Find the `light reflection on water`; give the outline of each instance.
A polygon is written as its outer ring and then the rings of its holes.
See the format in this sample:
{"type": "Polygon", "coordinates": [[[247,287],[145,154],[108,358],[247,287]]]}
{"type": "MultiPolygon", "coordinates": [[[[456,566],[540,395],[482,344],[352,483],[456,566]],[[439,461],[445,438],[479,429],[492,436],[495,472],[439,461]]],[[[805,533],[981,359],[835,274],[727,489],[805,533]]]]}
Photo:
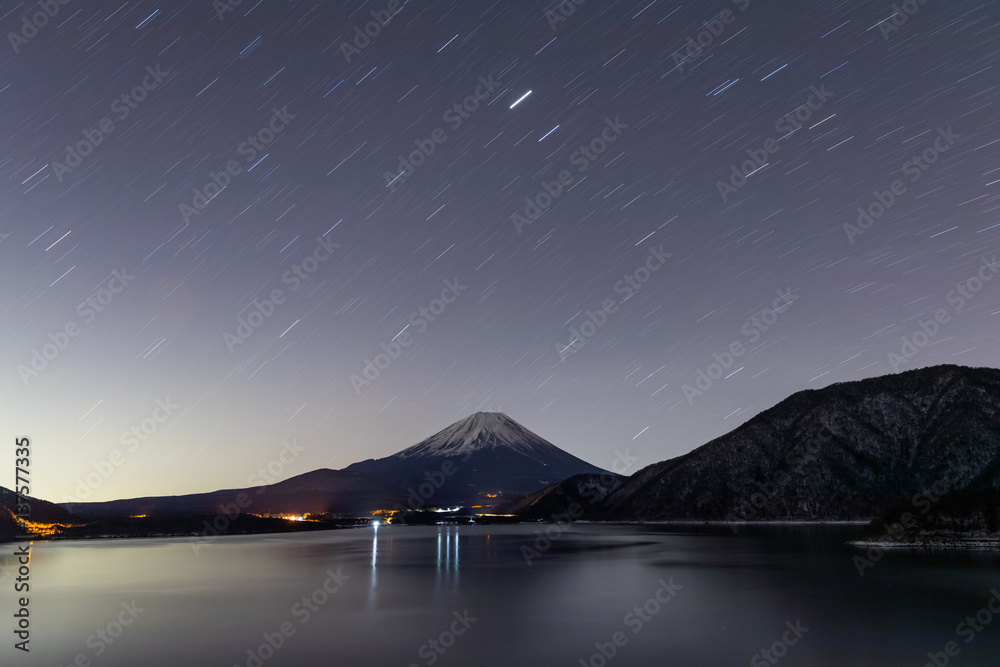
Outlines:
{"type": "MultiPolygon", "coordinates": [[[[961,666],[999,664],[1000,620],[967,645],[955,633],[956,624],[981,609],[997,584],[998,555],[958,553],[931,555],[892,552],[859,578],[845,541],[854,528],[805,526],[748,530],[735,538],[727,529],[576,525],[527,565],[521,549],[534,546],[538,526],[455,526],[402,527],[385,525],[355,530],[222,538],[196,553],[185,539],[93,541],[36,543],[31,565],[32,652],[27,656],[13,651],[10,635],[0,648],[0,665],[68,665],[81,653],[96,666],[247,665],[248,654],[286,622],[295,630],[263,665],[427,665],[432,654],[436,665],[581,665],[620,630],[627,641],[607,665],[742,665],[781,637],[787,623],[800,619],[810,630],[781,660],[781,665],[922,665],[949,641],[959,642],[961,666]],[[476,619],[442,656],[426,650],[427,641],[442,637],[464,611],[476,619]],[[143,612],[108,644],[96,639],[133,599],[143,612]],[[338,571],[347,577],[338,591],[310,598],[321,603],[303,624],[302,604],[338,571]],[[669,604],[650,603],[663,581],[682,586],[669,604]],[[649,619],[638,623],[635,608],[645,609],[649,619]]],[[[0,558],[10,566],[13,547],[6,545],[0,558]]]]}

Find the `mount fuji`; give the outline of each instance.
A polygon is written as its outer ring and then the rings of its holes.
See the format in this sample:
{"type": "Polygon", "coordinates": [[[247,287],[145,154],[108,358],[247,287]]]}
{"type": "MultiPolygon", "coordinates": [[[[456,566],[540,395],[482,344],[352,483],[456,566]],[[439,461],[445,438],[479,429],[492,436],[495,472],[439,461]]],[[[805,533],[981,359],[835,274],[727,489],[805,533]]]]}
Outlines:
{"type": "Polygon", "coordinates": [[[361,473],[408,492],[410,508],[444,505],[496,505],[578,474],[607,472],[562,450],[502,413],[478,412],[453,424],[413,446],[385,458],[362,461],[348,466],[344,471],[361,473]]]}
{"type": "Polygon", "coordinates": [[[247,512],[276,514],[328,513],[358,515],[392,507],[418,509],[455,505],[489,507],[506,505],[524,495],[582,473],[607,473],[555,446],[503,414],[480,412],[461,420],[417,444],[388,457],[355,463],[342,470],[317,469],[270,485],[179,496],[137,498],[100,502],[64,503],[60,508],[88,518],[118,518],[139,515],[180,517],[217,514],[243,493],[253,501],[242,509],[247,512]]]}

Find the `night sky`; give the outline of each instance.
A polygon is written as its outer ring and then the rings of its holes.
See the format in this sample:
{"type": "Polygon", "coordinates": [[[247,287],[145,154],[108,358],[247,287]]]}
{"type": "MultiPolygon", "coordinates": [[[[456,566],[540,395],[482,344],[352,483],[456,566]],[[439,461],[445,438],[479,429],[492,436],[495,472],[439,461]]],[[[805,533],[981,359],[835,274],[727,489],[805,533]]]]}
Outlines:
{"type": "MultiPolygon", "coordinates": [[[[1000,239],[1000,14],[991,2],[942,0],[892,2],[626,1],[558,5],[538,2],[252,2],[52,2],[50,19],[33,3],[2,3],[0,253],[2,340],[0,415],[5,440],[32,437],[32,495],[58,501],[185,493],[246,486],[254,471],[287,452],[278,478],[393,453],[476,411],[500,410],[572,454],[607,468],[626,447],[644,465],[688,452],[800,390],[936,364],[997,366],[1000,280],[991,282],[1000,239]],[[100,468],[113,471],[91,491],[78,495],[79,481],[100,468]]],[[[13,486],[13,448],[1,479],[13,486]]]]}

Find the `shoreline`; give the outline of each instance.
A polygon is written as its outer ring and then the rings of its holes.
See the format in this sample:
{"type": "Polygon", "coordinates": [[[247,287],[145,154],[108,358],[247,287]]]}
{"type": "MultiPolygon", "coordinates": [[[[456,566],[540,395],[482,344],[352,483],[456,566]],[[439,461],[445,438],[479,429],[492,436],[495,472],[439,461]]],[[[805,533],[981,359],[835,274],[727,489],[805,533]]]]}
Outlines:
{"type": "MultiPolygon", "coordinates": [[[[743,522],[700,520],[644,521],[603,521],[581,520],[570,524],[616,526],[676,526],[680,527],[703,526],[809,526],[818,525],[841,526],[862,526],[870,522],[865,520],[813,521],[806,520],[788,521],[751,521],[743,522]]],[[[154,534],[141,534],[135,535],[116,533],[89,535],[19,535],[6,539],[0,539],[0,544],[12,544],[28,541],[50,542],[65,541],[134,539],[150,539],[188,537],[203,537],[207,535],[165,531],[154,534]]],[[[338,525],[312,526],[307,529],[297,526],[282,530],[242,531],[229,533],[223,532],[209,537],[267,535],[349,529],[366,528],[371,524],[358,524],[354,525],[338,525]]],[[[513,522],[504,522],[500,525],[554,524],[558,522],[547,521],[526,520],[513,522]]],[[[413,527],[436,524],[387,524],[386,527],[394,526],[413,527]]],[[[469,523],[471,524],[455,524],[479,526],[492,524],[469,523]]]]}
{"type": "Polygon", "coordinates": [[[964,536],[955,534],[947,535],[938,534],[916,537],[911,541],[888,540],[852,540],[845,543],[850,546],[862,549],[870,549],[875,548],[897,550],[952,550],[975,551],[1000,551],[1000,536],[990,537],[978,537],[964,536]]]}

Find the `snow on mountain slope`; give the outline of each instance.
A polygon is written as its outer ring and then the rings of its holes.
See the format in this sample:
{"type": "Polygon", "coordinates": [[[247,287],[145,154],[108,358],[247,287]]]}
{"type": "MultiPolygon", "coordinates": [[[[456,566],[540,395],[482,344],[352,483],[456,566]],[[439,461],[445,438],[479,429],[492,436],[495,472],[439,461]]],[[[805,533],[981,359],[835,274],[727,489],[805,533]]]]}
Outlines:
{"type": "Polygon", "coordinates": [[[502,447],[513,449],[519,453],[544,463],[544,459],[555,454],[566,454],[562,450],[522,426],[503,413],[478,412],[453,424],[413,446],[399,452],[395,456],[404,459],[427,456],[444,457],[466,456],[477,451],[502,447]]]}

